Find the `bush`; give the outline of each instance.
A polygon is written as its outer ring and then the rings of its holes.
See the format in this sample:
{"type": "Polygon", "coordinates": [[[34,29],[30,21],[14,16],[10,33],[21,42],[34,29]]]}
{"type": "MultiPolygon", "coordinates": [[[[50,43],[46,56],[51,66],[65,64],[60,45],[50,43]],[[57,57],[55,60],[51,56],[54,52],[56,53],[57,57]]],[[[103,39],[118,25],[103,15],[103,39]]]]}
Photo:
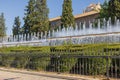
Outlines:
{"type": "MultiPolygon", "coordinates": [[[[101,74],[105,74],[106,72],[106,67],[107,62],[105,58],[85,58],[73,57],[74,55],[85,56],[103,56],[108,55],[106,56],[116,55],[120,55],[119,52],[119,50],[116,50],[119,45],[116,46],[112,44],[107,45],[105,44],[88,44],[86,45],[66,45],[60,46],[48,47],[50,46],[44,47],[28,47],[26,51],[27,52],[21,52],[5,54],[5,53],[0,55],[3,56],[0,59],[0,65],[7,67],[11,67],[20,68],[27,68],[35,70],[44,71],[49,70],[47,71],[63,72],[67,73],[72,72],[70,73],[77,72],[75,73],[84,72],[94,75],[101,74]],[[105,49],[110,49],[109,51],[105,51],[105,49]],[[33,50],[33,52],[28,52],[31,50],[33,50]],[[71,49],[74,52],[70,52],[71,49]],[[54,51],[52,53],[52,50],[56,50],[54,51]],[[36,51],[39,50],[38,52],[36,51]],[[34,51],[35,49],[35,53],[34,51]],[[50,51],[51,49],[51,53],[50,51]],[[81,68],[81,72],[80,70],[81,68]],[[72,57],[69,57],[70,56],[72,57]],[[88,62],[85,62],[86,61],[88,62]],[[83,65],[80,65],[81,64],[83,65]]],[[[27,48],[23,47],[19,47],[19,49],[14,47],[13,50],[17,50],[16,49],[20,50],[24,50],[27,48]]],[[[113,60],[109,59],[109,62],[108,64],[109,66],[112,61],[113,63],[113,60]]],[[[11,48],[6,48],[9,51],[13,49],[11,48]]],[[[117,65],[118,67],[119,68],[119,65],[117,65]]],[[[119,70],[120,72],[120,69],[117,70],[119,70]]],[[[3,49],[5,50],[5,48],[3,49]]]]}
{"type": "Polygon", "coordinates": [[[106,59],[100,58],[93,58],[95,59],[90,59],[88,60],[92,63],[88,63],[88,65],[91,65],[89,71],[88,69],[88,73],[94,75],[98,75],[99,74],[100,75],[104,75],[106,72],[106,68],[107,64],[110,64],[108,63],[107,63],[106,59]]]}
{"type": "Polygon", "coordinates": [[[49,63],[50,59],[50,57],[47,57],[47,54],[35,53],[34,54],[30,54],[30,60],[28,65],[30,69],[32,69],[40,71],[45,71],[49,63]]]}
{"type": "Polygon", "coordinates": [[[23,54],[18,54],[14,55],[15,57],[15,59],[12,66],[18,68],[22,68],[22,69],[26,68],[29,61],[29,54],[25,53],[26,54],[21,53],[23,54]]]}
{"type": "Polygon", "coordinates": [[[69,73],[70,71],[77,61],[77,58],[69,58],[69,55],[66,53],[62,54],[55,54],[52,58],[51,56],[50,62],[48,68],[49,71],[62,72],[69,73]],[[66,57],[65,58],[65,56],[66,56],[66,57]]]}
{"type": "Polygon", "coordinates": [[[1,54],[2,58],[1,61],[2,59],[1,65],[6,67],[10,67],[13,62],[15,58],[14,54],[2,54],[2,56],[1,54]]]}
{"type": "Polygon", "coordinates": [[[63,63],[59,65],[60,67],[60,72],[70,72],[70,71],[75,64],[76,64],[77,60],[77,58],[71,58],[67,57],[69,58],[62,58],[60,59],[60,63],[63,63]]]}

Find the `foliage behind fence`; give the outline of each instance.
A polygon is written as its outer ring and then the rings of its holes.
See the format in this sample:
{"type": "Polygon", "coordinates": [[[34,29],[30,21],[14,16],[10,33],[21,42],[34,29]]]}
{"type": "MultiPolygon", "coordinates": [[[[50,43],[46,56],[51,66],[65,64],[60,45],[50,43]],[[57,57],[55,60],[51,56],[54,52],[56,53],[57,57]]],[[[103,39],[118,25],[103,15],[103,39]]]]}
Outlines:
{"type": "Polygon", "coordinates": [[[113,75],[117,74],[117,77],[120,77],[120,57],[116,58],[112,58],[112,56],[108,55],[110,56],[103,55],[105,56],[95,55],[89,55],[91,56],[85,55],[79,55],[79,53],[75,54],[75,53],[68,54],[70,53],[68,52],[64,53],[21,53],[5,54],[0,54],[1,55],[0,62],[0,66],[9,67],[19,68],[26,69],[30,69],[40,71],[46,71],[55,72],[70,73],[74,74],[91,75],[107,75],[109,71],[109,75],[113,75]],[[109,69],[107,72],[107,68],[109,68],[109,69]]]}
{"type": "Polygon", "coordinates": [[[0,48],[1,53],[0,56],[0,66],[9,67],[20,68],[24,69],[28,69],[40,71],[45,71],[67,73],[77,74],[86,75],[102,75],[106,76],[109,74],[110,77],[120,77],[120,48],[119,44],[93,44],[79,45],[75,45],[69,44],[71,45],[55,46],[36,47],[8,47],[10,48],[4,47],[5,48],[0,48]]]}

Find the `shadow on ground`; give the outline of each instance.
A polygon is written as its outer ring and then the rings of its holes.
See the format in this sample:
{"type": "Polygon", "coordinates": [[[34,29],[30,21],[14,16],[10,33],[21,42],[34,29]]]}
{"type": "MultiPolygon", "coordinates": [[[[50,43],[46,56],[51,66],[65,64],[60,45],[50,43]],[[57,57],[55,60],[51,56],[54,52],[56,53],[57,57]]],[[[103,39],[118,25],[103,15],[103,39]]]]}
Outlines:
{"type": "Polygon", "coordinates": [[[4,79],[5,80],[14,80],[19,78],[21,77],[14,77],[16,78],[12,78],[4,79]]]}

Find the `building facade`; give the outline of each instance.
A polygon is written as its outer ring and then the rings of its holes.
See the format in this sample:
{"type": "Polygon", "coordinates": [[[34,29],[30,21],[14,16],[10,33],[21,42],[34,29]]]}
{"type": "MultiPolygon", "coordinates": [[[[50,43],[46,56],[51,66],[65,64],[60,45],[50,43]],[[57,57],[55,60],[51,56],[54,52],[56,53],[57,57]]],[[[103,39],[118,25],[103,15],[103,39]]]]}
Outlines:
{"type": "MultiPolygon", "coordinates": [[[[94,22],[94,21],[99,15],[99,11],[101,8],[100,4],[99,3],[97,4],[91,4],[84,10],[82,14],[74,15],[75,21],[75,22],[79,27],[80,25],[80,23],[84,23],[85,22],[87,27],[89,27],[89,23],[92,22],[90,23],[94,22]]],[[[54,29],[58,27],[61,26],[61,17],[59,16],[60,17],[52,18],[48,21],[50,21],[50,26],[53,30],[54,29]]]]}

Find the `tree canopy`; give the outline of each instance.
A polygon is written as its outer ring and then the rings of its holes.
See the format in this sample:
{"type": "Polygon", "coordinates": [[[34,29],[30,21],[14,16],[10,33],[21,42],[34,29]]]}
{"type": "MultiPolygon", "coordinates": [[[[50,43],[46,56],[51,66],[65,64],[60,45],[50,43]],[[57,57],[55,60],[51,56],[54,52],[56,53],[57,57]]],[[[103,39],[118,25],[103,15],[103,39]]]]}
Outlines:
{"type": "Polygon", "coordinates": [[[115,16],[120,19],[120,0],[111,0],[107,1],[105,0],[104,4],[102,5],[102,9],[100,11],[100,18],[104,18],[108,19],[109,17],[114,18],[115,16]]]}
{"type": "Polygon", "coordinates": [[[107,1],[105,0],[106,1],[102,4],[104,5],[101,5],[102,8],[100,10],[100,16],[98,17],[108,19],[109,17],[109,10],[108,12],[109,5],[107,1]]]}
{"type": "Polygon", "coordinates": [[[13,35],[19,35],[20,34],[20,30],[21,28],[20,27],[21,23],[18,15],[16,18],[15,16],[15,18],[12,31],[13,33],[13,35]]]}
{"type": "Polygon", "coordinates": [[[23,27],[24,29],[24,33],[30,33],[31,31],[32,26],[33,27],[35,19],[35,8],[34,10],[35,4],[35,0],[29,0],[28,5],[26,7],[25,11],[26,11],[24,19],[23,17],[24,21],[24,25],[23,27]]]}
{"type": "Polygon", "coordinates": [[[110,0],[109,2],[109,6],[108,10],[109,12],[109,16],[113,17],[116,16],[118,18],[120,18],[120,0],[110,0]]]}
{"type": "Polygon", "coordinates": [[[62,14],[61,18],[62,26],[66,27],[75,26],[75,23],[74,20],[75,22],[74,17],[72,13],[73,12],[72,5],[72,0],[64,0],[63,7],[62,14]]]}
{"type": "Polygon", "coordinates": [[[49,26],[49,21],[48,17],[49,9],[47,7],[46,0],[30,0],[28,3],[28,7],[27,5],[26,9],[27,7],[24,19],[24,24],[25,22],[24,27],[25,33],[37,32],[46,31],[48,30],[49,26]]]}
{"type": "Polygon", "coordinates": [[[1,13],[0,18],[0,37],[2,37],[6,36],[6,31],[5,22],[4,13],[1,13]]]}
{"type": "Polygon", "coordinates": [[[46,0],[36,0],[35,11],[36,9],[35,13],[36,11],[36,18],[35,21],[36,19],[35,24],[32,29],[32,30],[36,32],[47,31],[48,31],[49,25],[49,21],[48,17],[49,9],[47,7],[46,0]]]}

